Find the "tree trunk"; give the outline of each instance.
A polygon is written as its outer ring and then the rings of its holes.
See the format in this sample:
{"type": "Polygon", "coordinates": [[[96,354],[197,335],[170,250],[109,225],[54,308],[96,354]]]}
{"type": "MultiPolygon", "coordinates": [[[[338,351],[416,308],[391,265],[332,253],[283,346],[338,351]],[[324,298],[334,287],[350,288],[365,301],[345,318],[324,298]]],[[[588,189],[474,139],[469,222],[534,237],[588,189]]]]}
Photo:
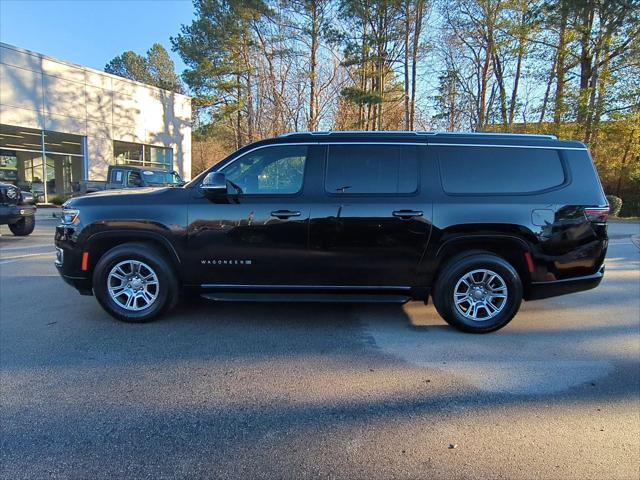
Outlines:
{"type": "MultiPolygon", "coordinates": [[[[363,18],[362,54],[361,63],[362,67],[361,80],[361,91],[364,95],[367,93],[368,83],[368,64],[369,60],[368,37],[368,2],[365,7],[363,18]]],[[[359,102],[358,128],[368,130],[371,107],[370,103],[367,104],[366,113],[366,121],[365,118],[365,103],[359,102]]]]}
{"type": "Polygon", "coordinates": [[[424,11],[426,7],[425,0],[417,0],[416,7],[414,33],[412,51],[411,82],[410,118],[410,130],[414,130],[415,124],[416,87],[417,77],[417,59],[419,51],[421,30],[424,17],[424,11]]]}
{"type": "MultiPolygon", "coordinates": [[[[597,144],[601,118],[604,108],[606,97],[607,84],[609,77],[609,53],[608,42],[604,50],[605,58],[601,71],[598,76],[597,93],[597,98],[593,110],[593,117],[590,123],[589,130],[589,140],[593,149],[595,149],[597,144]]],[[[597,90],[594,87],[594,92],[597,90]]]]}
{"type": "Polygon", "coordinates": [[[242,131],[242,124],[241,107],[243,95],[242,96],[242,91],[241,74],[237,72],[236,76],[237,88],[237,102],[236,125],[236,140],[237,148],[240,148],[244,145],[242,131]]]}
{"type": "Polygon", "coordinates": [[[481,69],[480,86],[478,109],[478,123],[476,127],[476,131],[482,131],[485,125],[486,119],[486,100],[488,84],[488,74],[491,63],[491,47],[487,45],[485,58],[481,69]]]}
{"type": "Polygon", "coordinates": [[[563,0],[561,11],[560,27],[557,52],[556,71],[556,90],[554,112],[554,129],[557,136],[560,131],[560,127],[565,108],[564,99],[565,77],[566,69],[565,62],[567,50],[567,28],[569,8],[563,0]]]}
{"type": "Polygon", "coordinates": [[[584,3],[581,14],[581,24],[579,25],[581,50],[579,63],[580,67],[579,93],[578,97],[577,122],[579,129],[583,128],[586,122],[588,113],[588,106],[590,95],[590,84],[592,80],[593,70],[593,53],[591,50],[591,33],[593,25],[595,10],[595,5],[593,0],[589,0],[584,3]]]}
{"type": "Polygon", "coordinates": [[[316,107],[317,105],[317,96],[316,89],[317,75],[316,71],[317,65],[318,34],[319,34],[318,21],[318,7],[317,2],[314,0],[309,2],[309,5],[311,17],[311,41],[310,60],[309,65],[310,69],[309,74],[310,87],[309,108],[309,117],[308,130],[313,131],[317,130],[318,115],[316,107]]]}
{"type": "Polygon", "coordinates": [[[412,1],[406,0],[405,1],[404,38],[404,93],[403,97],[404,103],[404,126],[405,130],[410,130],[411,126],[410,111],[410,99],[409,68],[410,70],[409,61],[410,25],[411,25],[410,16],[411,10],[410,6],[412,1]]]}
{"type": "Polygon", "coordinates": [[[456,128],[456,118],[457,112],[456,108],[457,94],[457,90],[456,88],[457,84],[457,80],[454,76],[451,87],[451,91],[449,95],[449,113],[450,111],[449,120],[449,131],[453,132],[456,128]]]}
{"type": "Polygon", "coordinates": [[[244,65],[246,69],[246,79],[245,92],[247,115],[247,140],[249,144],[254,141],[254,122],[255,118],[253,96],[253,85],[252,68],[249,56],[249,47],[246,31],[242,37],[242,54],[244,61],[244,65]]]}
{"type": "Polygon", "coordinates": [[[616,196],[621,197],[621,191],[622,181],[625,176],[626,166],[626,161],[627,161],[631,146],[633,144],[635,135],[637,128],[637,126],[633,128],[629,137],[629,140],[626,144],[624,153],[622,158],[618,177],[617,181],[616,192],[616,196]]]}
{"type": "Polygon", "coordinates": [[[512,126],[514,119],[517,101],[517,97],[521,72],[522,63],[525,52],[526,40],[525,27],[527,8],[527,4],[525,3],[520,5],[521,10],[520,25],[520,34],[518,40],[517,56],[516,67],[512,92],[510,101],[508,123],[509,127],[512,126]]]}
{"type": "Polygon", "coordinates": [[[506,129],[508,125],[508,118],[506,98],[506,92],[505,81],[501,62],[496,52],[494,52],[493,57],[493,63],[494,71],[498,84],[499,92],[500,108],[502,123],[504,128],[506,129]]]}
{"type": "Polygon", "coordinates": [[[550,94],[551,86],[555,77],[557,57],[556,55],[553,62],[552,66],[550,70],[546,88],[541,109],[541,111],[538,123],[540,125],[543,123],[546,113],[549,98],[550,94]]]}

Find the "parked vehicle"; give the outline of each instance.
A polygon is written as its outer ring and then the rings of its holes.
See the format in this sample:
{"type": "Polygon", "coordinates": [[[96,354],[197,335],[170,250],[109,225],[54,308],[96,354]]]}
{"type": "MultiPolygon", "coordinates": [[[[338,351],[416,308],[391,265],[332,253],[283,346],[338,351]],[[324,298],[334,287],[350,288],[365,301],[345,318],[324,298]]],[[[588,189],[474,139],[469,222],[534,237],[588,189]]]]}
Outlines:
{"type": "Polygon", "coordinates": [[[35,227],[35,214],[36,206],[26,204],[23,194],[18,187],[7,183],[0,183],[0,225],[7,225],[11,232],[17,236],[25,236],[31,234],[35,227]]]}
{"type": "Polygon", "coordinates": [[[33,194],[32,193],[32,192],[22,190],[21,192],[23,204],[31,204],[35,203],[35,199],[33,194]]]}
{"type": "Polygon", "coordinates": [[[79,191],[74,193],[81,195],[103,190],[154,187],[181,186],[185,184],[178,173],[174,171],[170,171],[155,167],[124,165],[113,165],[108,167],[107,181],[83,181],[79,182],[79,191]]]}
{"type": "Polygon", "coordinates": [[[94,294],[105,310],[118,319],[136,323],[151,320],[174,305],[180,291],[194,291],[214,300],[271,301],[379,301],[402,302],[432,298],[438,313],[450,324],[464,331],[481,333],[500,329],[514,317],[523,300],[532,300],[595,288],[603,278],[607,238],[608,206],[590,155],[583,143],[558,140],[550,136],[499,134],[426,134],[411,132],[335,132],[291,134],[245,146],[183,187],[95,193],[66,202],[62,223],[56,230],[57,267],[63,279],[85,294],[94,294]]]}

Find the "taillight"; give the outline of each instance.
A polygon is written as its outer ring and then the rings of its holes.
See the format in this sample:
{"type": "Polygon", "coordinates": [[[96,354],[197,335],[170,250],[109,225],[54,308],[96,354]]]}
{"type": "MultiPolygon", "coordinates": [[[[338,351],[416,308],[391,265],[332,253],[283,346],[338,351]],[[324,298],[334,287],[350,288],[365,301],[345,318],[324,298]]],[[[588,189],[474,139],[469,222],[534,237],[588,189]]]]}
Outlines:
{"type": "Polygon", "coordinates": [[[605,222],[610,210],[609,206],[605,207],[586,207],[584,210],[585,215],[589,221],[594,222],[605,222]]]}

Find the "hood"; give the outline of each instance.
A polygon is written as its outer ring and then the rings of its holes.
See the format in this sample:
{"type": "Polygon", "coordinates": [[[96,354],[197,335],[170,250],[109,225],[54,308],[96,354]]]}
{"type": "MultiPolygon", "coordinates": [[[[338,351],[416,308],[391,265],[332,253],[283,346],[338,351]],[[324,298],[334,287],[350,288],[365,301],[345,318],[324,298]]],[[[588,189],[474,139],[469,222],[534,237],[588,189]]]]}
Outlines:
{"type": "Polygon", "coordinates": [[[95,197],[128,196],[132,196],[143,195],[157,192],[160,190],[166,190],[166,188],[160,187],[143,187],[139,188],[117,189],[104,190],[90,193],[82,196],[84,197],[95,197]]]}
{"type": "Polygon", "coordinates": [[[148,203],[153,202],[172,191],[183,190],[178,188],[160,187],[146,187],[144,188],[109,190],[95,192],[72,198],[65,202],[64,207],[71,208],[86,205],[106,205],[131,204],[148,203]]]}

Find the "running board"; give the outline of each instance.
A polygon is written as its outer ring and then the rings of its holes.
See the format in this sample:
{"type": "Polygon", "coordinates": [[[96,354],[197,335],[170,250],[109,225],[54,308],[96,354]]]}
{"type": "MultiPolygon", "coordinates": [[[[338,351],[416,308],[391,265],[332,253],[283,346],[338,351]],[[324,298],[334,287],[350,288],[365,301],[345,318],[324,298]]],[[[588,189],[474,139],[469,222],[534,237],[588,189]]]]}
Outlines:
{"type": "Polygon", "coordinates": [[[205,299],[217,301],[239,302],[243,301],[252,302],[332,302],[355,303],[405,303],[411,300],[411,296],[395,294],[359,294],[355,293],[343,294],[311,293],[294,293],[290,294],[278,293],[262,293],[214,292],[209,292],[201,295],[205,299]]]}

